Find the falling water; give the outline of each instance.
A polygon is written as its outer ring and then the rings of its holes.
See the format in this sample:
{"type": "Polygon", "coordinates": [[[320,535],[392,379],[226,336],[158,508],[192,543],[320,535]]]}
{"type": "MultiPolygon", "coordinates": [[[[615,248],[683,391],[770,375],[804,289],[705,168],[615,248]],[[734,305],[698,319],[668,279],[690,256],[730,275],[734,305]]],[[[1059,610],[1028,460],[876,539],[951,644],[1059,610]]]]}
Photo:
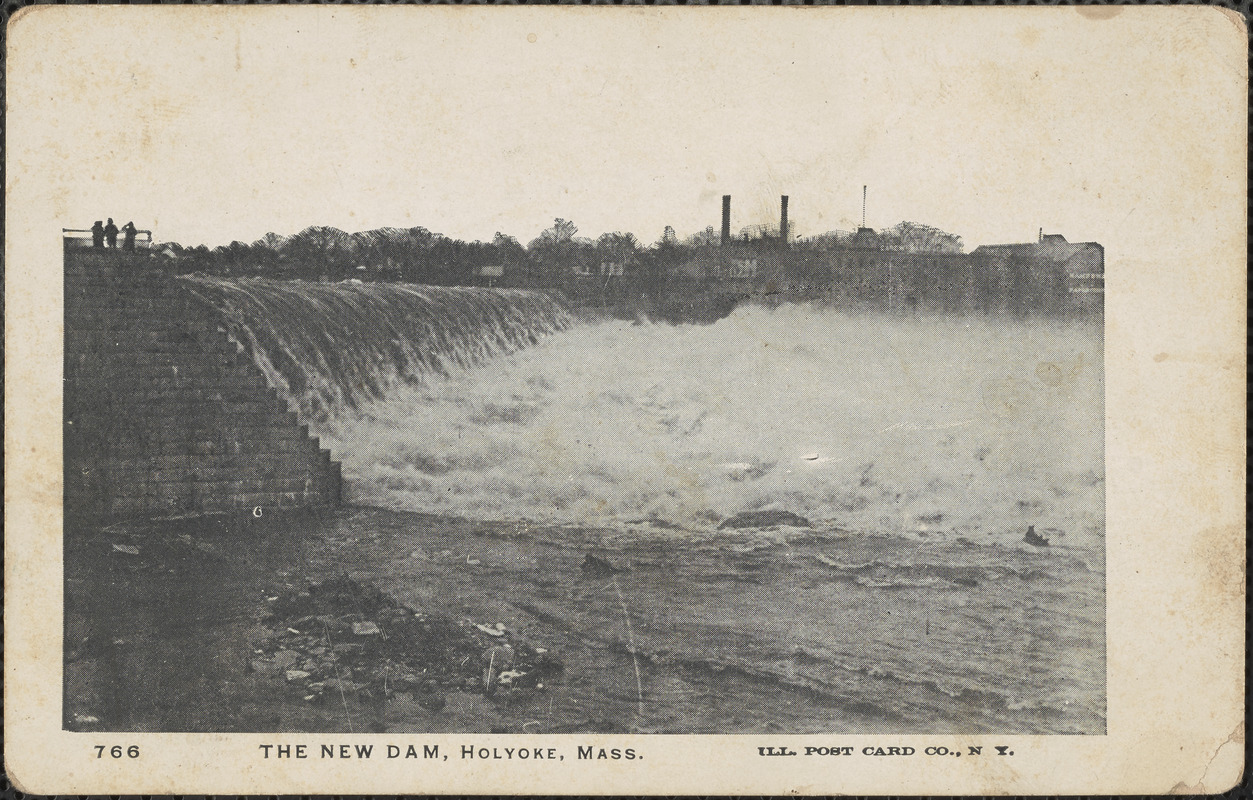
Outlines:
{"type": "Polygon", "coordinates": [[[357,408],[400,385],[415,385],[535,343],[544,335],[569,327],[572,317],[548,294],[520,290],[363,283],[354,281],[331,284],[244,278],[228,280],[197,276],[183,279],[193,294],[219,311],[230,336],[245,348],[273,386],[296,407],[304,419],[319,423],[338,410],[357,408]]]}
{"type": "Polygon", "coordinates": [[[416,557],[435,547],[457,549],[457,569],[421,568],[431,592],[474,596],[484,584],[566,647],[572,709],[604,708],[644,730],[1101,733],[1105,729],[1103,347],[1100,321],[855,315],[817,306],[746,307],[709,326],[598,321],[579,325],[547,295],[522,291],[192,278],[188,288],[219,311],[226,328],[344,464],[351,538],[380,544],[369,558],[397,591],[413,591],[416,557]],[[732,515],[776,509],[804,517],[810,527],[718,528],[732,515]],[[628,568],[612,584],[582,575],[578,565],[589,548],[628,568]],[[469,521],[453,535],[427,540],[414,511],[469,521]],[[1022,541],[1029,523],[1053,541],[1047,548],[1022,541]]]}

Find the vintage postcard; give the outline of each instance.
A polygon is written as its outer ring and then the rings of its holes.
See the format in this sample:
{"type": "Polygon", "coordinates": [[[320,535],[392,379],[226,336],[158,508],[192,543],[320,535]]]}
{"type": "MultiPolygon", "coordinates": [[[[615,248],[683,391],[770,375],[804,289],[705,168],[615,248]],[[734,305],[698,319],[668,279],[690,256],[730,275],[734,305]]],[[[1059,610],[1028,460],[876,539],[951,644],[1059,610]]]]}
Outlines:
{"type": "Polygon", "coordinates": [[[851,9],[837,8],[43,7],[22,10],[7,26],[4,768],[23,792],[81,794],[1082,794],[1224,792],[1243,775],[1247,29],[1238,14],[1213,8],[851,9]]]}

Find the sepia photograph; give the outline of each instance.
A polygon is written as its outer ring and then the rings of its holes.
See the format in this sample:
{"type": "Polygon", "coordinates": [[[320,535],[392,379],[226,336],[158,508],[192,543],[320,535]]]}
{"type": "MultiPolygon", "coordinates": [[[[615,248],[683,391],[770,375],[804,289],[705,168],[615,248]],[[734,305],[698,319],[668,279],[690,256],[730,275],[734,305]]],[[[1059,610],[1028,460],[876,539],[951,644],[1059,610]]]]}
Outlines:
{"type": "MultiPolygon", "coordinates": [[[[972,736],[1107,740],[1114,715],[1110,596],[1129,527],[1112,512],[1106,465],[1128,456],[1107,385],[1108,347],[1126,353],[1126,324],[1112,295],[1195,259],[1239,275],[1240,128],[1224,150],[1181,150],[1174,177],[1197,193],[1146,192],[1141,173],[1178,142],[1178,125],[1243,119],[1239,105],[1184,97],[1171,81],[1126,83],[1141,66],[1208,68],[1187,26],[1152,26],[1160,46],[1128,45],[1153,18],[1109,9],[1014,10],[992,24],[944,9],[881,14],[839,9],[600,9],[217,9],[37,10],[9,24],[14,136],[48,130],[34,151],[59,163],[43,214],[20,220],[56,272],[40,280],[57,308],[37,350],[50,359],[60,396],[38,411],[61,430],[49,477],[61,484],[39,546],[54,554],[60,606],[45,618],[60,685],[44,699],[59,732],[99,738],[99,759],[142,761],[147,746],[119,734],[251,734],[248,757],[270,763],[301,733],[358,757],[635,763],[650,755],[647,734],[783,736],[781,752],[753,739],[753,756],[851,754],[1013,756],[972,736]],[[22,37],[24,27],[63,34],[64,49],[22,37]]],[[[1186,18],[1195,27],[1232,27],[1217,13],[1186,18]]]]}
{"type": "Polygon", "coordinates": [[[347,233],[327,225],[220,246],[149,245],[109,222],[93,240],[66,230],[66,725],[74,730],[460,730],[648,732],[1104,732],[1102,293],[1103,246],[1048,232],[1033,242],[964,247],[961,237],[918,222],[788,237],[788,195],[781,198],[779,222],[731,229],[732,196],[722,197],[721,233],[677,236],[671,227],[647,245],[631,232],[584,237],[563,218],[523,244],[507,234],[471,243],[414,226],[347,233]]]}

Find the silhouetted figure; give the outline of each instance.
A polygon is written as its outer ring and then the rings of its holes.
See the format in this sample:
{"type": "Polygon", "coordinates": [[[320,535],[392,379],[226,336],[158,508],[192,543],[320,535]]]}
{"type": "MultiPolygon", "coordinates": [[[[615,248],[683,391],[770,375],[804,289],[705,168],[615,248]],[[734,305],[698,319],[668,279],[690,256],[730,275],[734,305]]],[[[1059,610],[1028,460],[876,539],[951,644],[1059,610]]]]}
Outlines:
{"type": "Polygon", "coordinates": [[[102,222],[98,220],[94,222],[94,223],[91,229],[93,248],[103,248],[104,244],[105,231],[102,222]]]}
{"type": "Polygon", "coordinates": [[[117,237],[119,230],[111,218],[108,218],[104,231],[105,236],[109,248],[117,248],[117,237]]]}
{"type": "Polygon", "coordinates": [[[134,251],[136,234],[137,230],[132,221],[127,223],[122,229],[124,235],[123,248],[130,251],[134,251]]]}

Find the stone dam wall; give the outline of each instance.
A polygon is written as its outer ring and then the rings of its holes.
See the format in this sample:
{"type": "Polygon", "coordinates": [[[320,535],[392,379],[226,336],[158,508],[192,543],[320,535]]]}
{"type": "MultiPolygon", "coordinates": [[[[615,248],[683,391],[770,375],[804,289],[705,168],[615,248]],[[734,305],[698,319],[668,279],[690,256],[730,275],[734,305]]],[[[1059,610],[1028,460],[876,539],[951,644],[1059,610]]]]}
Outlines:
{"type": "Polygon", "coordinates": [[[196,300],[180,282],[152,268],[147,253],[67,247],[65,258],[64,428],[64,503],[67,516],[153,516],[229,510],[289,508],[339,504],[341,491],[340,467],[269,385],[261,371],[227,337],[213,309],[196,300]]]}

